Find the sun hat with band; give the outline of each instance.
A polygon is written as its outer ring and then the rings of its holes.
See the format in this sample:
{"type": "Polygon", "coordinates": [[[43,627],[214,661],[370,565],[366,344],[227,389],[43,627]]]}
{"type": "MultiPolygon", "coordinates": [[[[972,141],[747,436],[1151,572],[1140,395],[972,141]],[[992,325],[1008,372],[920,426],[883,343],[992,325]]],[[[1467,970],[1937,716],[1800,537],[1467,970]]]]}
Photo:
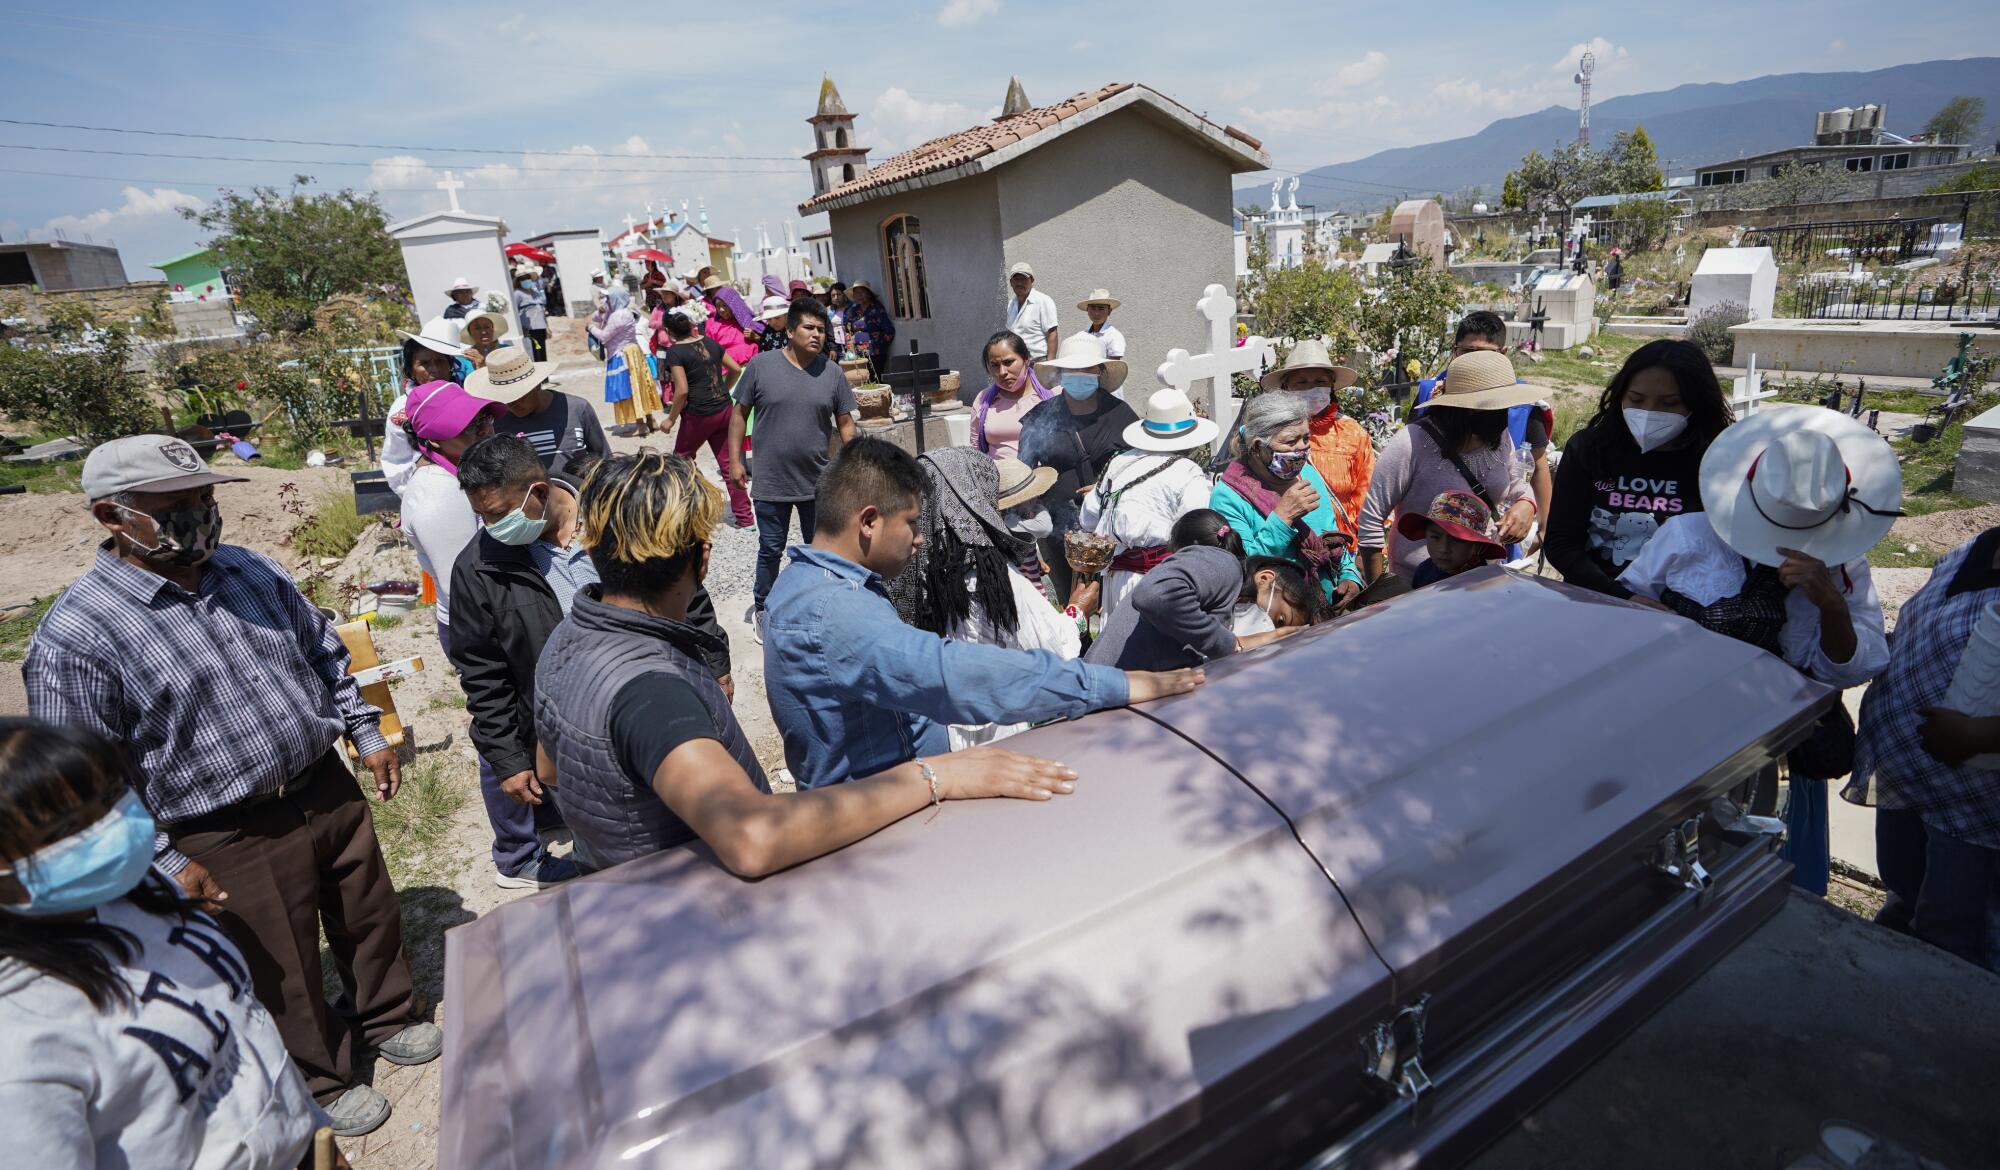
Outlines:
{"type": "Polygon", "coordinates": [[[759,317],[766,322],[785,317],[789,314],[791,302],[786,298],[781,296],[771,295],[763,298],[760,309],[759,317]]]}
{"type": "Polygon", "coordinates": [[[511,330],[510,315],[489,307],[470,312],[459,320],[461,335],[469,339],[472,321],[483,319],[491,322],[495,339],[507,336],[511,330]]]}
{"type": "Polygon", "coordinates": [[[1430,526],[1435,525],[1456,539],[1480,546],[1481,557],[1486,560],[1504,559],[1507,550],[1494,539],[1492,514],[1483,501],[1471,493],[1463,490],[1447,490],[1436,495],[1426,513],[1404,513],[1397,521],[1397,534],[1404,539],[1419,543],[1425,540],[1430,526]]]}
{"type": "Polygon", "coordinates": [[[1147,395],[1139,421],[1128,425],[1122,433],[1123,442],[1129,447],[1148,452],[1175,452],[1189,450],[1211,442],[1218,433],[1218,425],[1210,419],[1198,417],[1191,402],[1183,390],[1170,386],[1147,395]]]}
{"type": "Polygon", "coordinates": [[[1108,289],[1099,288],[1093,290],[1089,296],[1078,302],[1076,307],[1081,311],[1087,311],[1092,305],[1100,305],[1112,310],[1119,308],[1122,302],[1111,295],[1108,289]]]}
{"type": "Polygon", "coordinates": [[[556,362],[535,362],[527,350],[512,345],[501,347],[488,356],[484,367],[473,371],[465,380],[463,387],[465,393],[475,398],[502,404],[512,403],[527,395],[547,381],[555,368],[556,362]]]}
{"type": "Polygon", "coordinates": [[[436,317],[424,323],[420,333],[397,330],[398,336],[405,341],[413,341],[430,350],[453,357],[462,357],[466,353],[459,322],[442,317],[436,317]]]}
{"type": "Polygon", "coordinates": [[[1497,351],[1479,350],[1465,353],[1452,360],[1443,377],[1422,409],[1441,407],[1475,410],[1497,410],[1537,402],[1546,393],[1541,387],[1519,383],[1510,357],[1497,351]]]}
{"type": "Polygon", "coordinates": [[[998,508],[1004,511],[1030,502],[1044,495],[1060,476],[1056,468],[1045,466],[1032,468],[1020,460],[1012,457],[1001,457],[994,460],[998,478],[998,508]]]}
{"type": "Polygon", "coordinates": [[[1044,386],[1051,386],[1060,380],[1061,372],[1083,370],[1101,366],[1100,387],[1107,391],[1115,391],[1124,383],[1130,368],[1125,361],[1105,357],[1102,339],[1094,335],[1080,332],[1063,338],[1056,356],[1035,365],[1035,374],[1044,386]]]}
{"type": "Polygon", "coordinates": [[[1285,364],[1265,374],[1259,382],[1265,390],[1281,390],[1286,374],[1303,370],[1324,370],[1333,377],[1333,389],[1337,391],[1352,386],[1359,378],[1354,369],[1333,363],[1323,340],[1316,338],[1307,338],[1294,345],[1289,353],[1285,364]]]}
{"type": "Polygon", "coordinates": [[[464,291],[479,292],[478,288],[469,278],[460,276],[445,291],[449,294],[464,291]]]}
{"type": "Polygon", "coordinates": [[[1901,471],[1895,452],[1883,438],[1846,414],[1814,406],[1769,407],[1728,427],[1711,443],[1701,462],[1699,480],[1706,517],[1718,537],[1734,551],[1757,564],[1776,567],[1786,559],[1778,548],[1793,549],[1835,566],[1862,556],[1886,535],[1900,511],[1903,488],[1901,471]]]}

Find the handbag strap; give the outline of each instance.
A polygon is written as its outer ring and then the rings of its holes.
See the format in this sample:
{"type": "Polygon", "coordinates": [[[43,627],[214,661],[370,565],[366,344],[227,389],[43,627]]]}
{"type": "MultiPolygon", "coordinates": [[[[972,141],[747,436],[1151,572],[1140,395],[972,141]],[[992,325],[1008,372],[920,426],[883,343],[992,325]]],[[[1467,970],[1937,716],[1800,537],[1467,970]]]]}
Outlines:
{"type": "Polygon", "coordinates": [[[1488,486],[1475,477],[1459,453],[1448,448],[1440,429],[1428,415],[1416,424],[1428,434],[1444,456],[1455,468],[1471,489],[1497,518],[1501,511],[1488,486]]]}

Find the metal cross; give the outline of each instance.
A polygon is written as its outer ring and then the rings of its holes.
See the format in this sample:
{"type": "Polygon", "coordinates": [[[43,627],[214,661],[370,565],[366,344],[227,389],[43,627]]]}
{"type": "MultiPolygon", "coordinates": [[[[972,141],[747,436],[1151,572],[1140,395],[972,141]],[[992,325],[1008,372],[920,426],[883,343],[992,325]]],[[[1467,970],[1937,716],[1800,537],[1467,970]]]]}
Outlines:
{"type": "Polygon", "coordinates": [[[454,212],[461,211],[457,191],[467,185],[463,181],[455,178],[453,172],[446,170],[444,179],[434,184],[436,188],[447,192],[450,204],[450,210],[454,212]]]}
{"type": "Polygon", "coordinates": [[[1270,340],[1252,335],[1240,347],[1233,344],[1233,325],[1238,303],[1222,284],[1210,284],[1196,304],[1196,311],[1208,321],[1209,352],[1191,355],[1185,348],[1173,348],[1155,372],[1160,383],[1182,389],[1199,409],[1205,402],[1192,391],[1194,382],[1204,379],[1212,380],[1206,400],[1207,413],[1226,436],[1233,426],[1238,407],[1232,391],[1231,378],[1234,373],[1260,373],[1275,360],[1270,340]]]}

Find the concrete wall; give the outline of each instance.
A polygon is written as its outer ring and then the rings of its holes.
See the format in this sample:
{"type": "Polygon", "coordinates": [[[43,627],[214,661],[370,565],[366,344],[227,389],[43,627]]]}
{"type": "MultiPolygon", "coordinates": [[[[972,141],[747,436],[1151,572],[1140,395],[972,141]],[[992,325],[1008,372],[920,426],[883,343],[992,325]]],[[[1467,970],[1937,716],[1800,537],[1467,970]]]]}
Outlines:
{"type": "Polygon", "coordinates": [[[934,187],[885,197],[828,213],[841,278],[848,283],[866,279],[893,311],[885,276],[880,226],[895,214],[918,216],[931,315],[923,319],[897,319],[896,351],[907,352],[910,340],[918,340],[925,352],[937,352],[944,367],[960,370],[968,394],[984,387],[980,351],[986,338],[1004,324],[1005,269],[996,176],[990,173],[934,187]]]}
{"type": "Polygon", "coordinates": [[[168,308],[168,285],[162,280],[118,284],[111,287],[36,291],[30,286],[11,286],[0,290],[0,316],[19,316],[36,325],[47,324],[47,309],[58,304],[83,304],[98,320],[136,326],[164,327],[171,324],[168,308]]]}
{"type": "Polygon", "coordinates": [[[1126,337],[1131,376],[1125,387],[1128,401],[1139,401],[1158,384],[1154,373],[1170,348],[1207,349],[1206,327],[1194,306],[1211,282],[1234,288],[1231,171],[1223,158],[1192,143],[1184,132],[1168,130],[1135,109],[1125,109],[1030,152],[998,170],[1000,224],[1005,237],[1005,261],[990,268],[983,289],[989,329],[1004,323],[1007,291],[1001,278],[1006,266],[1025,260],[1035,266],[1038,288],[1051,296],[1059,308],[1061,336],[1088,326],[1087,317],[1073,306],[1096,287],[1106,287],[1124,303],[1110,318],[1126,337]]]}
{"type": "Polygon", "coordinates": [[[1698,228],[1714,228],[1738,226],[1758,227],[1804,223],[1840,223],[1901,217],[1907,219],[1943,216],[1955,221],[1962,216],[1970,200],[1973,223],[1968,234],[1986,234],[1995,230],[1995,207],[2000,201],[1994,192],[1899,196],[1835,201],[1778,208],[1708,210],[1694,216],[1698,228]]]}
{"type": "Polygon", "coordinates": [[[1991,350],[2000,344],[1990,330],[1967,329],[1964,322],[1800,320],[1779,318],[1745,323],[1731,328],[1734,344],[1732,364],[1742,368],[1754,352],[1760,369],[1776,369],[1783,364],[1800,373],[1826,372],[1867,376],[1936,377],[1956,352],[1958,334],[1969,331],[1980,337],[1980,347],[1991,350]]]}

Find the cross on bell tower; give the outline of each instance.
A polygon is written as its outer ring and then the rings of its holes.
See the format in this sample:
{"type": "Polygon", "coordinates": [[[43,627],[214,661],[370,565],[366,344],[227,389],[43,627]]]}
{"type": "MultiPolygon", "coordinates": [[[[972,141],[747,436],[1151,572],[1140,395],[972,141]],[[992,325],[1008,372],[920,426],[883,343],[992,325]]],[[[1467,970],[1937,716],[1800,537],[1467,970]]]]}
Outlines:
{"type": "Polygon", "coordinates": [[[807,120],[814,126],[815,148],[804,157],[812,167],[815,196],[824,194],[833,188],[858,177],[867,170],[867,148],[858,146],[855,138],[854,115],[847,110],[830,76],[823,76],[816,113],[807,120]]]}

